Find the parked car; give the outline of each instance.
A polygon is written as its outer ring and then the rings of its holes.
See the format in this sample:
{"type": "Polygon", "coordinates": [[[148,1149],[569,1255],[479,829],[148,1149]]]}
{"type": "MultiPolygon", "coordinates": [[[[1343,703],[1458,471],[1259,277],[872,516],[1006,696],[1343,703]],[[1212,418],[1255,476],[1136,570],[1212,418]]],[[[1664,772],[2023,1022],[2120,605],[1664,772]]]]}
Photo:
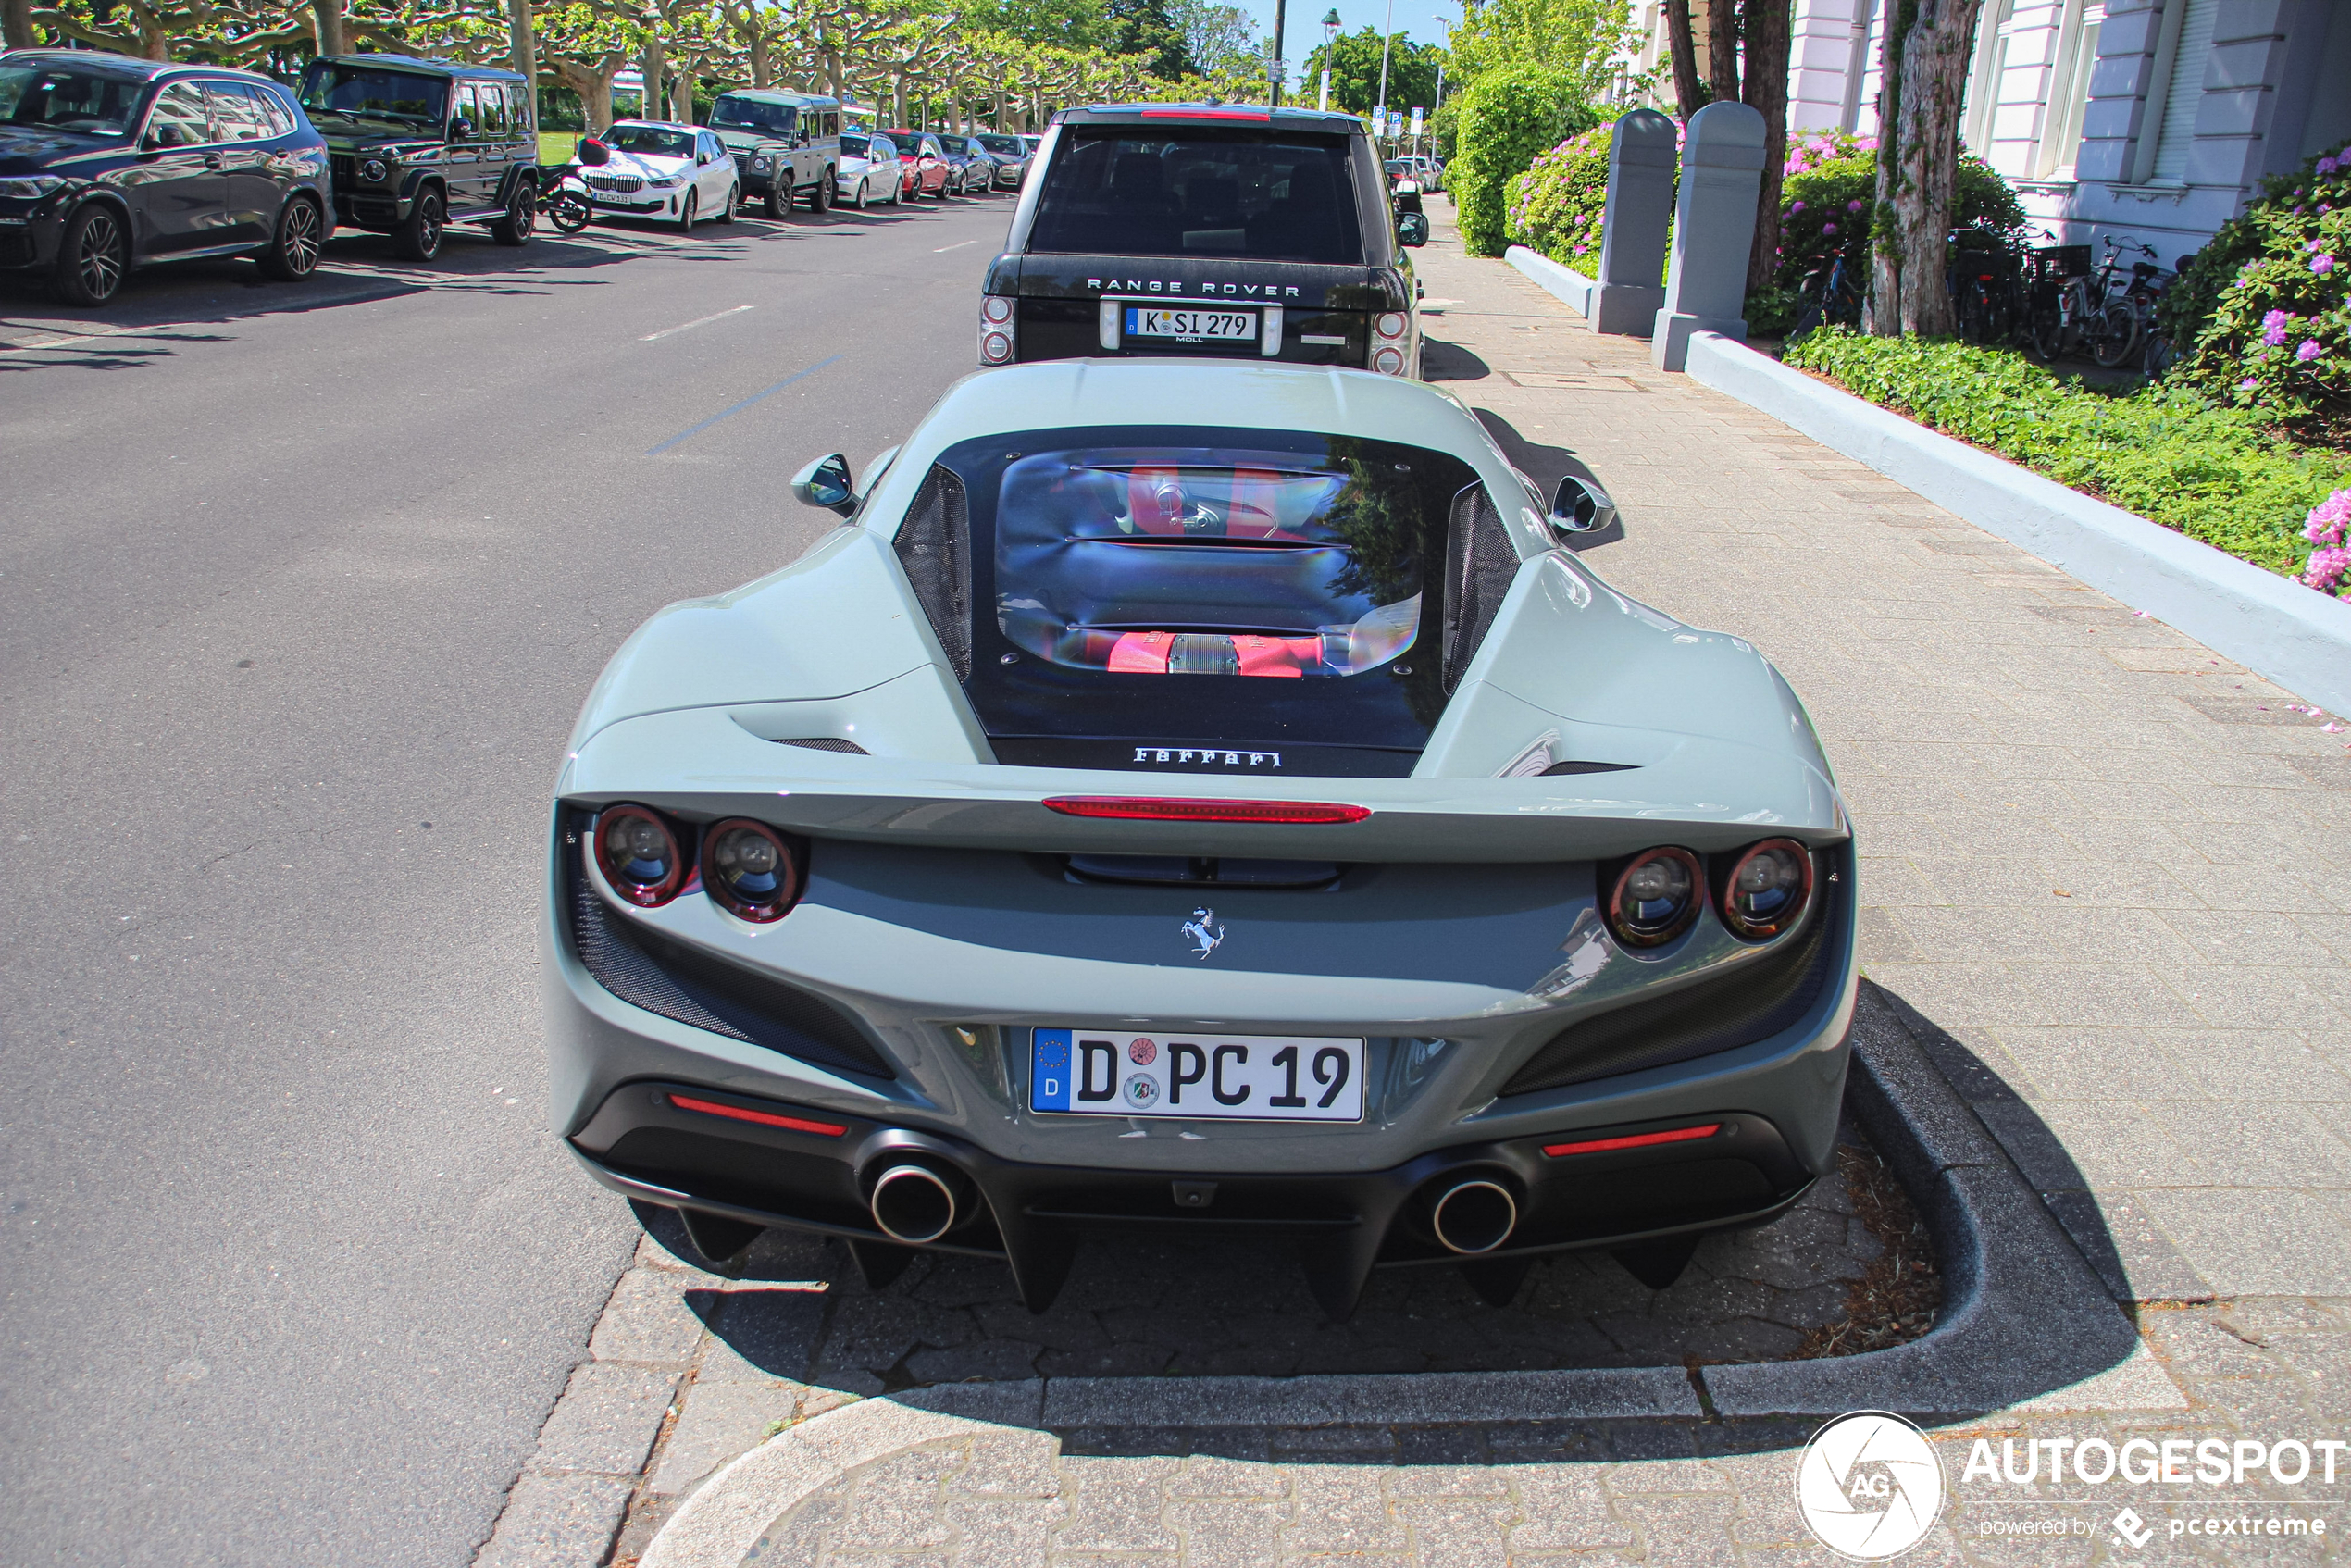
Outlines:
{"type": "Polygon", "coordinates": [[[293,281],[311,276],[333,221],[326,143],[280,85],[251,72],[134,59],[93,50],[44,51],[0,55],[0,268],[46,274],[56,292],[74,305],[103,305],[113,300],[131,269],[156,261],[251,253],[268,276],[293,281]]]}
{"type": "Polygon", "coordinates": [[[607,161],[586,171],[584,178],[599,215],[641,217],[673,221],[685,231],[704,217],[730,224],[740,198],[738,168],[715,132],[690,125],[665,121],[622,120],[616,122],[597,139],[607,151],[607,161]]]}
{"type": "Polygon", "coordinates": [[[878,133],[889,138],[898,149],[902,176],[902,195],[909,200],[927,194],[944,199],[951,177],[951,166],[935,134],[901,128],[884,130],[878,133]]]}
{"type": "Polygon", "coordinates": [[[976,193],[992,193],[995,188],[995,161],[975,139],[956,134],[941,134],[937,138],[952,170],[949,180],[950,188],[956,195],[968,197],[976,193]]]}
{"type": "Polygon", "coordinates": [[[1418,171],[1418,176],[1424,192],[1439,192],[1443,190],[1441,168],[1433,157],[1424,155],[1416,155],[1411,160],[1418,171]]]}
{"type": "Polygon", "coordinates": [[[1769,1222],[1832,1169],[1857,977],[1850,822],[1801,703],[1753,646],[1625,600],[1560,543],[1613,518],[1598,487],[1571,478],[1547,502],[1462,404],[1428,386],[1323,369],[1159,361],[1021,366],[955,385],[858,492],[839,454],[803,470],[794,491],[846,516],[795,565],[727,594],[670,606],[637,630],[592,690],[557,778],[540,927],[555,1132],[606,1187],[679,1212],[698,1250],[723,1261],[771,1226],[843,1238],[870,1281],[885,1282],[925,1249],[1004,1260],[1032,1310],[1051,1303],[1086,1229],[1293,1237],[1324,1311],[1345,1317],[1375,1268],[1454,1263],[1489,1300],[1508,1301],[1540,1254],[1607,1248],[1652,1288],[1672,1282],[1704,1233],[1769,1222]]]}
{"type": "Polygon", "coordinates": [[[972,138],[995,162],[995,184],[1000,188],[1017,189],[1028,170],[1031,154],[1026,139],[1016,135],[999,133],[981,133],[972,138]]]}
{"type": "Polygon", "coordinates": [[[1424,215],[1394,216],[1382,168],[1361,118],[1311,110],[1159,104],[1069,108],[1049,129],[1002,253],[989,268],[981,307],[982,364],[1105,355],[1214,355],[1353,367],[1389,376],[1417,376],[1420,355],[1416,282],[1408,249],[1427,239],[1424,215]]]}
{"type": "Polygon", "coordinates": [[[894,205],[902,199],[902,174],[895,146],[887,137],[852,131],[840,134],[837,199],[864,210],[873,200],[894,205]]]}
{"type": "Polygon", "coordinates": [[[429,261],[438,255],[449,223],[481,222],[502,244],[524,245],[535,229],[540,170],[533,98],[521,76],[502,69],[385,54],[315,58],[305,70],[300,90],[302,106],[327,138],[338,222],[392,237],[396,253],[412,261],[429,261]]]}
{"type": "Polygon", "coordinates": [[[721,94],[713,104],[708,120],[737,164],[739,188],[748,197],[763,201],[766,217],[780,219],[797,199],[805,198],[812,212],[827,211],[834,198],[839,171],[841,109],[837,98],[769,89],[740,89],[721,94]]]}

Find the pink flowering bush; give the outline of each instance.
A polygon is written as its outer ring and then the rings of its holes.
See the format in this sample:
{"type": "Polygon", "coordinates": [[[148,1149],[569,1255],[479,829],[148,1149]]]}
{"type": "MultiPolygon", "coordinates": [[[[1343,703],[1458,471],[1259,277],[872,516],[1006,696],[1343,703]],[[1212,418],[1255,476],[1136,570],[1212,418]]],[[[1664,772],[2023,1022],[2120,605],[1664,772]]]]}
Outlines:
{"type": "Polygon", "coordinates": [[[1602,242],[1608,164],[1614,121],[1573,135],[1535,158],[1528,170],[1511,179],[1506,188],[1506,221],[1509,238],[1588,276],[1596,276],[1602,242]]]}
{"type": "Polygon", "coordinates": [[[2183,354],[2172,378],[2280,423],[2307,440],[2339,447],[2351,443],[2351,267],[2338,264],[2351,250],[2351,148],[2309,162],[2300,172],[2266,180],[2264,193],[2214,236],[2165,294],[2163,327],[2183,354]]]}
{"type": "MultiPolygon", "coordinates": [[[[1827,264],[1840,249],[1855,252],[1867,242],[1870,206],[1875,201],[1877,138],[1829,132],[1799,132],[1791,136],[1784,169],[1781,263],[1776,284],[1791,297],[1805,275],[1827,264]]],[[[1974,155],[1962,149],[1954,194],[1953,226],[1975,230],[1996,244],[2013,245],[2025,231],[2024,215],[2011,186],[1974,155]]],[[[1749,310],[1750,326],[1757,326],[1755,311],[1749,310]]]]}
{"type": "Polygon", "coordinates": [[[2339,595],[2346,571],[2351,571],[2351,548],[2345,548],[2345,528],[2351,528],[2351,489],[2337,489],[2310,511],[2301,536],[2313,545],[2300,580],[2315,590],[2339,595]]]}

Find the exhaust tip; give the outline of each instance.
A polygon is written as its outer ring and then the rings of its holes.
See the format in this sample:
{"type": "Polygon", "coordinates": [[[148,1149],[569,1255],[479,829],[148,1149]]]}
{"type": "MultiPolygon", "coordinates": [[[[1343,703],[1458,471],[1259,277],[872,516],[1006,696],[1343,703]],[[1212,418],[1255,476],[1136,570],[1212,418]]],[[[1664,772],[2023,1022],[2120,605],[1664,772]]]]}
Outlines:
{"type": "Polygon", "coordinates": [[[1437,1240],[1449,1251],[1465,1256],[1487,1252],[1502,1244],[1513,1230],[1518,1217],[1515,1200],[1508,1189],[1493,1180],[1474,1179],[1453,1185],[1436,1199],[1430,1212],[1430,1226],[1437,1240]]]}
{"type": "Polygon", "coordinates": [[[871,1213],[877,1226],[894,1240],[910,1244],[926,1244],[938,1240],[953,1227],[962,1211],[955,1188],[940,1174],[926,1166],[910,1163],[890,1166],[876,1180],[869,1201],[871,1213]]]}

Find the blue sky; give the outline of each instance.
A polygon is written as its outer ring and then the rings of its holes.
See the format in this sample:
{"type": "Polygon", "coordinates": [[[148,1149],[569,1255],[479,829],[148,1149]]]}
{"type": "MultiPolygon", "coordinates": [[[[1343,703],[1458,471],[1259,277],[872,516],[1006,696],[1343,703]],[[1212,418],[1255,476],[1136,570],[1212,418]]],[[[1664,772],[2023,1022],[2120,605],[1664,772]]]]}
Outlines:
{"type": "MultiPolygon", "coordinates": [[[[1444,44],[1449,26],[1460,16],[1460,5],[1433,0],[1393,0],[1393,29],[1422,44],[1444,44]]],[[[1322,43],[1321,18],[1334,7],[1334,0],[1289,0],[1286,19],[1285,54],[1290,63],[1293,91],[1306,54],[1322,43]]],[[[1335,0],[1345,31],[1353,33],[1367,25],[1378,31],[1389,9],[1384,0],[1335,0]]],[[[1261,34],[1271,35],[1275,17],[1274,0],[1230,0],[1255,17],[1261,34]]]]}

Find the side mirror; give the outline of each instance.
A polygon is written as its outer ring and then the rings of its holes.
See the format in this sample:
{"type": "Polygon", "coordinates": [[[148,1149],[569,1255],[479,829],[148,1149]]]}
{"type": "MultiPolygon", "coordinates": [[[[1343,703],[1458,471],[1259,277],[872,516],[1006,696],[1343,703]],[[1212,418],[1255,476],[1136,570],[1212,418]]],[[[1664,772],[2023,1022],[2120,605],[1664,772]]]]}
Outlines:
{"type": "Polygon", "coordinates": [[[1410,247],[1424,246],[1430,237],[1429,220],[1424,213],[1413,211],[1400,214],[1398,220],[1398,234],[1401,244],[1410,247]]]}
{"type": "Polygon", "coordinates": [[[1548,521],[1556,533],[1563,535],[1586,534],[1602,531],[1617,521],[1617,511],[1611,499],[1595,484],[1571,475],[1562,477],[1555,492],[1548,521]]]}
{"type": "Polygon", "coordinates": [[[711,161],[709,154],[705,151],[698,151],[696,156],[697,166],[707,166],[711,161]]]}
{"type": "Polygon", "coordinates": [[[578,160],[580,164],[591,167],[600,167],[609,163],[612,156],[611,149],[597,140],[587,138],[578,143],[578,160]]]}
{"type": "Polygon", "coordinates": [[[856,508],[852,475],[845,454],[836,453],[816,460],[799,472],[790,482],[793,495],[803,504],[834,511],[844,517],[853,516],[856,508]]]}

